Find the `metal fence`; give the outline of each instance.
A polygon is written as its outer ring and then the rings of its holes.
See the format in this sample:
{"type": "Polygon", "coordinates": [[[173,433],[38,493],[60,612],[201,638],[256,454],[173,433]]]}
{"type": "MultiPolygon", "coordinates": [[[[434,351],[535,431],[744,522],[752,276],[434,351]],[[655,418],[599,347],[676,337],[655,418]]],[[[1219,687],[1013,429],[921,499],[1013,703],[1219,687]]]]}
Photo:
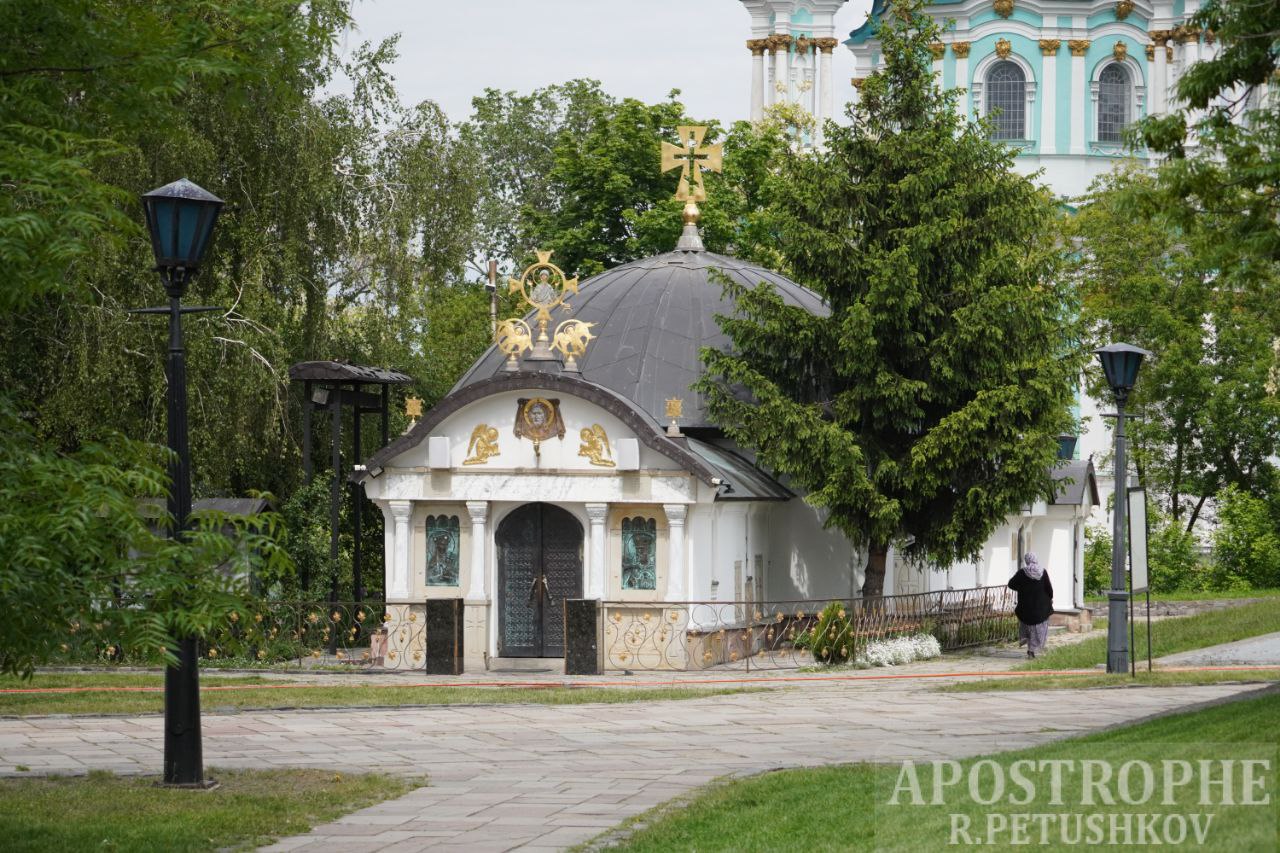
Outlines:
{"type": "MultiPolygon", "coordinates": [[[[425,666],[426,628],[425,605],[385,605],[378,601],[367,602],[281,601],[263,600],[231,613],[207,633],[199,646],[203,665],[209,667],[317,667],[322,666],[404,668],[421,668],[425,666]]],[[[160,660],[154,649],[123,648],[105,632],[93,631],[93,614],[80,622],[73,622],[59,639],[53,660],[68,663],[92,663],[155,664],[160,660]]],[[[112,600],[94,609],[99,618],[112,610],[131,609],[137,604],[112,600]]]]}
{"type": "Polygon", "coordinates": [[[600,604],[602,664],[605,670],[782,669],[857,661],[874,641],[928,633],[938,639],[943,651],[1012,640],[1018,635],[1012,591],[994,586],[862,599],[752,602],[663,602],[611,601],[600,604]]]}

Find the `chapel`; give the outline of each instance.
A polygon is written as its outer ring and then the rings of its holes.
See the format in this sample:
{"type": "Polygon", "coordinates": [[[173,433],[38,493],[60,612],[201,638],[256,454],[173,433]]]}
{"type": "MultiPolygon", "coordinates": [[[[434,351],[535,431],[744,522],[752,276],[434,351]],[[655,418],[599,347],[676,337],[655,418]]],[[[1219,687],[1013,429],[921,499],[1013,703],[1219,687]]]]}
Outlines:
{"type": "MultiPolygon", "coordinates": [[[[521,294],[531,312],[498,325],[494,342],[449,392],[398,438],[356,470],[366,494],[384,513],[387,619],[402,625],[420,619],[433,598],[462,602],[462,661],[466,671],[516,667],[565,656],[565,602],[584,599],[608,603],[613,617],[662,637],[649,667],[696,668],[725,660],[724,649],[699,646],[712,628],[725,626],[725,604],[743,620],[781,601],[810,612],[831,601],[858,597],[866,558],[840,532],[824,529],[824,517],[786,484],[755,466],[750,450],[737,446],[711,421],[693,385],[702,372],[700,349],[728,345],[716,317],[734,313],[718,275],[750,288],[765,282],[787,303],[820,315],[828,310],[819,295],[775,272],[706,250],[699,234],[697,202],[705,199],[701,170],[719,168],[721,147],[703,144],[705,127],[680,127],[681,146],[663,143],[663,169],[681,169],[677,197],[685,202],[683,231],[672,251],[617,266],[581,282],[566,277],[546,251],[508,287],[521,294]]],[[[1025,508],[996,533],[978,561],[941,572],[888,560],[886,593],[914,593],[1007,581],[1033,518],[1044,518],[1040,533],[1071,556],[1059,561],[1067,607],[1077,596],[1070,579],[1081,569],[1082,520],[1091,505],[1092,468],[1062,470],[1065,488],[1058,504],[1025,508]]],[[[422,660],[421,633],[393,630],[386,665],[407,668],[422,660]]],[[[635,665],[624,651],[605,668],[635,665]]]]}

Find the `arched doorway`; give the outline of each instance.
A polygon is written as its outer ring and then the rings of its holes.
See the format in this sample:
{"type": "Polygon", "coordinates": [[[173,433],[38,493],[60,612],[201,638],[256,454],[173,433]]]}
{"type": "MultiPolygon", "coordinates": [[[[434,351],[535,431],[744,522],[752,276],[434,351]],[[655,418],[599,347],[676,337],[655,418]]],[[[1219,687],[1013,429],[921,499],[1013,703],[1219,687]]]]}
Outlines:
{"type": "Polygon", "coordinates": [[[498,653],[499,657],[564,657],[563,603],[566,598],[582,598],[583,580],[583,527],[574,516],[560,507],[543,503],[522,505],[501,521],[496,532],[497,567],[498,653]]]}

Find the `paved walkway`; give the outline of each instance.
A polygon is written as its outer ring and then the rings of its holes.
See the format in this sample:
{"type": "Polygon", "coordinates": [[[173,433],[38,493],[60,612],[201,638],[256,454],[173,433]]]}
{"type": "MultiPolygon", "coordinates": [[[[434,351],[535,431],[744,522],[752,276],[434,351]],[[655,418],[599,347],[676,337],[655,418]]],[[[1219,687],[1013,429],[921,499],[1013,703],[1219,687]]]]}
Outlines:
{"type": "Polygon", "coordinates": [[[1199,649],[1167,656],[1157,659],[1156,663],[1171,666],[1219,666],[1242,665],[1280,665],[1280,631],[1230,643],[1199,649]]]}
{"type": "MultiPolygon", "coordinates": [[[[370,710],[263,712],[205,716],[203,753],[209,767],[321,767],[350,772],[366,769],[430,776],[431,785],[273,845],[272,850],[419,850],[440,847],[476,851],[559,849],[579,843],[626,818],[726,774],[749,774],[773,768],[907,757],[958,757],[1026,746],[1254,690],[1257,686],[1227,685],[1175,688],[946,694],[931,692],[929,681],[813,682],[765,692],[653,703],[565,706],[503,705],[370,710]]],[[[161,763],[161,716],[0,719],[0,772],[11,776],[16,763],[31,767],[31,773],[80,772],[98,768],[124,773],[155,773],[161,763]]]]}

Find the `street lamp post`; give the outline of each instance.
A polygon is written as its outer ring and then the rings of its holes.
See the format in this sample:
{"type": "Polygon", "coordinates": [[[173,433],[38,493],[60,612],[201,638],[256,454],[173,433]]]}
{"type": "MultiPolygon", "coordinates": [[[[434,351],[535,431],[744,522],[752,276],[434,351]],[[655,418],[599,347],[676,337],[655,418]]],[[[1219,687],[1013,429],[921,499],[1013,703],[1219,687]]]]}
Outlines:
{"type": "Polygon", "coordinates": [[[1125,402],[1135,383],[1142,361],[1150,352],[1128,344],[1120,343],[1106,346],[1094,351],[1102,365],[1108,383],[1112,390],[1117,406],[1114,459],[1113,529],[1111,587],[1109,591],[1107,673],[1124,673],[1129,671],[1127,584],[1125,574],[1127,487],[1128,483],[1125,426],[1125,402]]]}
{"type": "MultiPolygon", "coordinates": [[[[158,271],[168,296],[168,307],[142,309],[137,313],[168,314],[169,336],[167,367],[167,426],[170,484],[168,511],[172,521],[169,537],[180,540],[185,534],[191,509],[190,454],[188,441],[185,354],[180,315],[216,309],[181,306],[181,298],[198,269],[224,202],[185,178],[145,194],[142,199],[158,271]]],[[[188,636],[179,638],[177,665],[166,668],[165,693],[164,781],[166,785],[204,787],[200,723],[197,638],[188,636]]]]}

